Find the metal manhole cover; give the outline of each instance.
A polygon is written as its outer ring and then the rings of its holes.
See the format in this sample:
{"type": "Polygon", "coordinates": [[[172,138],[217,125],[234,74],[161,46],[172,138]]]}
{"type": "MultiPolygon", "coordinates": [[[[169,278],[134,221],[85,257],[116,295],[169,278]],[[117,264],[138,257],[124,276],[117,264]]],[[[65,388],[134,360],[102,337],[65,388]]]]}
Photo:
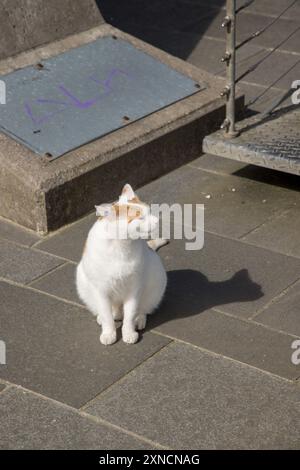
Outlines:
{"type": "Polygon", "coordinates": [[[50,159],[55,158],[143,117],[197,92],[204,87],[124,41],[110,37],[106,37],[41,62],[35,66],[30,66],[1,77],[5,81],[7,93],[6,105],[1,105],[0,130],[22,143],[40,155],[48,155],[50,159]]]}

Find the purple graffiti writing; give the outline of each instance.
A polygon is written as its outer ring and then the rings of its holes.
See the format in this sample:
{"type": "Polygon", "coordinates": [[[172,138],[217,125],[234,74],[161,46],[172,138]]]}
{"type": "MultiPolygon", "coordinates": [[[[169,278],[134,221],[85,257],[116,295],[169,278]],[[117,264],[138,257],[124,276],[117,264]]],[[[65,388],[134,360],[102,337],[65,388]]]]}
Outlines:
{"type": "Polygon", "coordinates": [[[104,92],[90,100],[82,101],[73,94],[62,84],[58,86],[58,89],[62,95],[67,98],[67,101],[54,99],[47,99],[39,98],[32,101],[34,102],[25,102],[24,105],[25,112],[35,125],[40,125],[50,120],[54,116],[65,111],[66,108],[74,107],[80,110],[85,110],[90,108],[109,95],[113,90],[113,78],[120,75],[130,78],[132,77],[126,72],[120,69],[112,69],[105,80],[100,80],[94,76],[87,77],[88,81],[89,79],[102,86],[104,92]],[[60,108],[45,114],[37,118],[33,113],[32,104],[45,105],[49,104],[58,106],[60,108]]]}

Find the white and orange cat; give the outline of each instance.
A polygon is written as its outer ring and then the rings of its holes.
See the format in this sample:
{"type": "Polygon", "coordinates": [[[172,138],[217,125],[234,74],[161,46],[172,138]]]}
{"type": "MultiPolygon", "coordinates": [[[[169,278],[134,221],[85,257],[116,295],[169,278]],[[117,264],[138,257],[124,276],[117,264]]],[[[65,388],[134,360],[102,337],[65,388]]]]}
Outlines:
{"type": "Polygon", "coordinates": [[[92,227],[88,235],[83,255],[77,269],[76,282],[79,296],[89,309],[97,318],[98,323],[103,326],[100,338],[101,343],[106,345],[113,344],[116,340],[116,331],[115,320],[123,320],[122,331],[123,341],[127,343],[136,343],[139,336],[137,331],[145,328],[147,315],[153,312],[158,306],[165,292],[167,281],[166,273],[160,258],[155,250],[168,242],[162,239],[146,240],[158,224],[158,218],[150,213],[150,207],[139,199],[129,184],[125,184],[118,202],[96,206],[96,214],[98,219],[92,227]]]}

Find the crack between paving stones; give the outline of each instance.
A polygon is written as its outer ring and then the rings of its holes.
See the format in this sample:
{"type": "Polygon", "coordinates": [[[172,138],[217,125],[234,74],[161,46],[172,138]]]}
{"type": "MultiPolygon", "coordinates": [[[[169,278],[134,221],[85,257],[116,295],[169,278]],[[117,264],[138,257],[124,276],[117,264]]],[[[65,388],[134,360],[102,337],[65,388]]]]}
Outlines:
{"type": "MultiPolygon", "coordinates": [[[[274,19],[278,17],[278,14],[273,13],[275,14],[264,12],[257,12],[256,10],[250,9],[246,9],[241,13],[239,14],[244,15],[251,15],[265,17],[272,18],[274,19]]],[[[217,8],[220,11],[225,11],[226,13],[226,6],[221,6],[213,1],[213,4],[209,6],[213,9],[217,8]]],[[[284,15],[280,17],[282,18],[281,19],[285,21],[294,21],[293,19],[288,16],[284,15]]]]}
{"type": "MultiPolygon", "coordinates": [[[[245,246],[255,247],[255,248],[279,255],[299,261],[300,257],[298,256],[286,254],[282,252],[276,251],[274,249],[266,248],[267,247],[257,245],[246,240],[244,240],[240,238],[232,238],[228,236],[209,230],[205,229],[204,235],[206,233],[214,235],[220,238],[222,238],[226,240],[231,240],[231,241],[240,243],[245,246]]],[[[297,280],[299,279],[298,277],[297,280]]]]}
{"type": "Polygon", "coordinates": [[[49,240],[58,235],[65,232],[66,230],[70,229],[75,226],[81,222],[86,218],[90,216],[94,213],[94,210],[85,214],[81,217],[73,222],[72,222],[61,227],[56,230],[49,233],[35,242],[34,243],[34,244],[30,246],[33,247],[37,246],[42,243],[49,240]]]}
{"type": "MultiPolygon", "coordinates": [[[[240,84],[243,85],[248,85],[253,86],[259,88],[257,87],[263,88],[267,91],[273,91],[271,90],[278,92],[282,92],[286,91],[286,89],[279,87],[275,87],[268,88],[268,86],[262,85],[255,82],[248,81],[244,80],[241,80],[240,84]]],[[[226,77],[222,77],[220,78],[224,78],[226,77]]],[[[248,164],[250,164],[249,162],[248,164]]]]}
{"type": "MultiPolygon", "coordinates": [[[[270,222],[275,221],[290,211],[293,207],[293,206],[288,207],[290,208],[280,210],[271,215],[263,222],[257,226],[253,228],[246,233],[237,239],[243,241],[245,240],[242,240],[250,234],[252,234],[256,232],[262,227],[270,222]]],[[[256,246],[260,246],[258,245],[254,245],[256,244],[250,242],[249,244],[256,246]]],[[[285,256],[289,256],[291,255],[287,255],[285,256]]],[[[281,253],[283,252],[278,252],[281,253]]]]}
{"type": "MultiPolygon", "coordinates": [[[[206,229],[205,232],[212,234],[224,239],[242,243],[244,245],[255,247],[274,253],[278,254],[295,259],[300,260],[300,256],[290,255],[264,247],[255,244],[241,238],[234,238],[206,229]]],[[[76,261],[66,258],[61,257],[60,255],[56,255],[52,253],[38,249],[33,248],[29,248],[39,253],[42,253],[62,260],[66,263],[68,262],[74,265],[79,264],[76,261]]],[[[292,209],[292,205],[289,209],[285,209],[282,211],[287,211],[292,209]]],[[[194,228],[192,225],[186,224],[186,226],[194,228]]],[[[244,237],[249,234],[247,233],[240,237],[244,237]]],[[[265,220],[261,225],[267,222],[265,220]]],[[[259,228],[260,227],[255,227],[255,229],[259,228]]],[[[14,241],[10,243],[15,243],[14,241]]],[[[250,232],[253,230],[252,228],[250,232]]],[[[202,170],[205,171],[207,170],[202,170]]],[[[172,238],[171,241],[172,243],[172,238]]]]}
{"type": "MultiPolygon", "coordinates": [[[[3,222],[5,225],[15,227],[18,231],[28,233],[26,234],[31,235],[39,237],[39,235],[34,230],[28,229],[28,228],[18,224],[11,220],[3,218],[5,217],[0,216],[0,222],[3,222]]],[[[34,244],[41,240],[39,239],[37,240],[31,242],[33,243],[29,244],[23,244],[19,242],[21,246],[23,246],[27,248],[31,248],[34,244]]],[[[2,236],[0,236],[1,241],[2,240],[11,241],[10,239],[2,236]]]]}
{"type": "Polygon", "coordinates": [[[287,292],[299,282],[300,284],[300,277],[298,278],[286,287],[278,294],[268,302],[260,309],[253,315],[250,318],[249,316],[249,320],[253,320],[254,319],[261,313],[271,306],[274,303],[287,294],[287,292]]]}
{"type": "MultiPolygon", "coordinates": [[[[267,308],[287,293],[289,289],[299,282],[299,278],[293,282],[276,296],[261,309],[252,316],[245,319],[217,309],[218,308],[212,309],[221,314],[237,320],[246,322],[253,325],[261,326],[265,329],[292,337],[298,338],[299,336],[280,330],[275,329],[269,326],[256,321],[255,318],[267,308]]],[[[229,359],[272,375],[273,376],[281,378],[290,382],[290,380],[269,372],[246,363],[241,362],[235,359],[215,352],[195,345],[186,341],[180,340],[180,339],[160,332],[154,329],[152,329],[148,332],[162,336],[171,340],[171,342],[161,348],[136,367],[138,367],[164,348],[172,344],[172,341],[177,341],[188,345],[193,346],[216,355],[229,359]]],[[[25,285],[0,277],[0,280],[8,284],[10,284],[19,288],[24,289],[44,295],[66,304],[75,306],[87,311],[83,305],[74,302],[37,289],[29,285],[25,285]]],[[[132,369],[124,376],[120,380],[127,376],[127,374],[136,369],[132,369]]],[[[104,389],[100,395],[108,389],[104,389]]],[[[97,398],[98,395],[91,400],[91,401],[97,398]]],[[[108,388],[118,382],[118,381],[108,387],[108,388]]],[[[86,403],[83,408],[88,405],[86,403]]]]}
{"type": "Polygon", "coordinates": [[[162,336],[172,339],[174,341],[171,343],[169,343],[170,346],[176,343],[181,343],[194,348],[201,351],[214,356],[214,357],[221,358],[228,360],[236,364],[242,365],[242,366],[251,368],[262,373],[270,376],[278,380],[282,380],[290,384],[294,383],[295,379],[289,379],[271,372],[264,369],[261,369],[251,364],[242,362],[232,357],[221,354],[205,348],[202,346],[196,345],[172,336],[161,333],[156,330],[152,330],[153,333],[162,336]]]}
{"type": "Polygon", "coordinates": [[[63,263],[50,269],[49,271],[38,276],[27,283],[24,284],[24,286],[28,286],[31,287],[34,283],[39,281],[51,274],[64,267],[69,264],[67,261],[63,263]]]}
{"type": "MultiPolygon", "coordinates": [[[[263,324],[263,323],[257,321],[253,321],[253,317],[244,318],[218,309],[217,307],[213,307],[212,310],[217,312],[218,313],[236,320],[244,322],[250,325],[258,326],[262,327],[267,330],[270,331],[283,334],[283,335],[288,336],[295,339],[300,338],[300,335],[295,335],[291,333],[289,333],[283,330],[280,330],[271,326],[263,324]]],[[[261,313],[261,311],[258,312],[261,313]]]]}
{"type": "MultiPolygon", "coordinates": [[[[11,388],[16,388],[33,394],[44,400],[47,400],[56,404],[61,407],[71,411],[79,415],[87,418],[99,424],[105,425],[131,436],[134,437],[143,442],[154,445],[162,449],[167,449],[169,448],[158,443],[126,429],[118,426],[97,416],[91,415],[83,410],[86,406],[97,399],[96,397],[79,409],[73,407],[64,403],[63,403],[17,384],[14,384],[6,381],[2,383],[7,386],[3,391],[7,390],[11,388]]],[[[244,363],[232,358],[206,349],[176,338],[162,334],[160,332],[153,330],[153,333],[164,337],[168,337],[171,341],[153,354],[135,368],[128,372],[127,374],[103,391],[99,396],[106,391],[107,392],[110,387],[122,381],[132,372],[140,367],[157,354],[166,348],[173,347],[177,343],[181,343],[197,350],[213,356],[217,358],[222,358],[244,367],[253,369],[269,376],[276,380],[285,382],[291,385],[295,384],[295,380],[298,381],[300,377],[292,380],[279,376],[268,371],[263,370],[249,364],[244,363]]]]}
{"type": "Polygon", "coordinates": [[[86,307],[79,303],[74,302],[76,301],[71,301],[66,299],[44,291],[42,291],[29,285],[18,283],[9,279],[4,278],[0,276],[0,281],[8,284],[12,285],[21,289],[26,289],[30,291],[38,293],[55,299],[64,303],[78,307],[86,311],[88,311],[86,307]]]}
{"type": "MultiPolygon", "coordinates": [[[[161,347],[161,348],[128,372],[114,383],[110,385],[80,408],[83,410],[104,393],[108,391],[111,387],[124,379],[135,370],[144,364],[154,356],[159,353],[165,348],[170,346],[175,342],[179,342],[206,352],[218,357],[222,357],[237,363],[260,371],[269,375],[291,383],[294,379],[288,379],[263,369],[257,367],[247,363],[242,362],[236,359],[194,344],[166,334],[152,328],[148,333],[156,334],[170,340],[168,344],[161,347]]],[[[68,304],[80,307],[84,310],[87,310],[84,306],[58,297],[33,288],[29,286],[20,285],[11,281],[0,278],[2,280],[17,287],[37,292],[68,304]]],[[[214,309],[219,313],[237,320],[243,321],[255,325],[261,326],[266,329],[272,331],[292,337],[298,338],[299,337],[283,331],[274,329],[258,322],[252,321],[254,317],[246,319],[242,319],[233,315],[214,309]]],[[[285,293],[290,288],[300,280],[298,279],[278,295],[274,300],[285,293]]],[[[261,309],[257,314],[261,313],[261,309]]]]}
{"type": "MultiPolygon", "coordinates": [[[[82,406],[80,408],[81,411],[83,411],[88,407],[94,403],[96,403],[102,396],[104,394],[110,390],[110,388],[118,384],[122,383],[130,374],[138,369],[157,354],[161,353],[164,349],[169,347],[174,341],[164,335],[160,335],[166,338],[170,339],[170,341],[145,359],[140,363],[136,366],[126,372],[126,374],[121,377],[117,380],[111,384],[109,385],[98,394],[82,406]]],[[[150,333],[154,333],[154,330],[149,330],[150,333]]]]}
{"type": "MultiPolygon", "coordinates": [[[[241,321],[247,323],[251,325],[260,326],[264,328],[269,331],[276,332],[296,339],[300,337],[299,335],[295,335],[279,329],[274,328],[268,325],[266,325],[254,319],[262,312],[273,303],[285,295],[288,290],[298,283],[300,279],[298,279],[292,283],[288,286],[257,312],[253,316],[246,318],[242,318],[233,314],[226,312],[224,312],[215,307],[213,310],[222,315],[227,316],[235,320],[241,321]]],[[[47,296],[63,303],[81,308],[87,312],[86,307],[81,304],[63,298],[38,289],[33,286],[25,285],[0,277],[0,281],[7,283],[19,288],[28,290],[43,295],[47,296]]],[[[180,341],[180,338],[171,337],[154,329],[152,329],[147,331],[154,333],[176,341],[180,341]]],[[[194,345],[193,343],[185,342],[187,344],[194,345]]]]}
{"type": "MultiPolygon", "coordinates": [[[[226,39],[225,39],[204,34],[201,39],[205,39],[217,42],[224,44],[224,48],[225,50],[226,39]]],[[[279,52],[283,54],[291,55],[296,56],[300,56],[300,53],[296,51],[292,51],[285,49],[276,49],[276,52],[279,52]]],[[[274,48],[261,45],[262,44],[255,44],[255,48],[256,46],[262,53],[265,52],[269,52],[273,51],[274,48]]],[[[262,85],[257,83],[253,83],[253,85],[267,88],[269,86],[265,85],[262,85]]],[[[284,89],[276,87],[272,87],[274,89],[283,91],[282,90],[284,89]]],[[[243,83],[248,83],[245,81],[243,81],[243,83]]]]}
{"type": "Polygon", "coordinates": [[[22,390],[28,393],[36,396],[43,400],[52,402],[57,406],[73,412],[73,413],[86,418],[96,423],[116,430],[122,433],[135,438],[140,441],[157,447],[161,449],[170,450],[170,448],[164,446],[159,443],[126,429],[121,427],[106,420],[97,416],[92,415],[86,412],[84,412],[67,404],[58,401],[50,397],[41,394],[35,391],[16,384],[12,384],[7,388],[22,390]]]}
{"type": "Polygon", "coordinates": [[[37,253],[43,253],[44,255],[48,255],[49,257],[53,257],[63,261],[64,262],[68,262],[75,265],[79,263],[75,261],[67,258],[65,258],[59,255],[57,255],[53,253],[39,249],[40,248],[30,247],[31,250],[37,253]]]}
{"type": "Polygon", "coordinates": [[[25,250],[27,250],[46,255],[47,256],[61,260],[64,262],[69,262],[73,264],[78,264],[78,263],[74,261],[56,254],[49,252],[34,247],[34,245],[30,246],[24,245],[16,241],[14,241],[6,239],[0,237],[1,240],[6,242],[10,244],[11,245],[15,245],[25,250]]]}

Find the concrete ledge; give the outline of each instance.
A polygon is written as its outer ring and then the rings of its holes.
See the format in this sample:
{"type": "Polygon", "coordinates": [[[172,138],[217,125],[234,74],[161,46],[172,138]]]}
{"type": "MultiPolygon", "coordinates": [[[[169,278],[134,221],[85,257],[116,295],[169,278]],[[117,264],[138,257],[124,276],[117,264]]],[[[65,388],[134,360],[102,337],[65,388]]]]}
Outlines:
{"type": "Polygon", "coordinates": [[[0,0],[0,12],[1,10],[0,23],[1,38],[0,45],[0,59],[15,55],[21,52],[53,41],[81,31],[87,30],[99,24],[105,22],[104,21],[94,0],[86,0],[82,1],[66,0],[0,0]]]}
{"type": "MultiPolygon", "coordinates": [[[[0,133],[0,215],[43,234],[75,220],[91,210],[96,203],[100,203],[116,197],[122,184],[127,181],[138,187],[199,156],[204,136],[217,129],[224,117],[223,101],[217,96],[224,85],[223,80],[212,76],[139,40],[105,24],[100,26],[14,57],[0,62],[0,74],[5,74],[17,68],[26,66],[107,35],[115,35],[128,41],[137,47],[177,70],[206,85],[207,89],[198,93],[71,152],[60,158],[50,162],[45,158],[40,157],[5,135],[0,133]]],[[[238,108],[243,106],[243,97],[238,97],[238,108]]]]}

